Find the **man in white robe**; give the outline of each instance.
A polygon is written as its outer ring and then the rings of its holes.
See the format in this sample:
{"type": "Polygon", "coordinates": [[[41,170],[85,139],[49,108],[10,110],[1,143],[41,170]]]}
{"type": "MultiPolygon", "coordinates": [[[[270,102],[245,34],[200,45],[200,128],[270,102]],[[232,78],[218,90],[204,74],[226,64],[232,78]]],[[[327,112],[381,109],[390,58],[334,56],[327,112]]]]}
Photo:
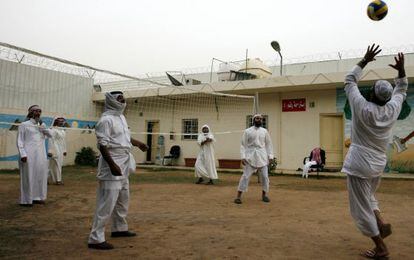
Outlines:
{"type": "Polygon", "coordinates": [[[207,184],[212,185],[214,180],[218,179],[217,171],[216,169],[214,151],[213,142],[215,142],[214,136],[210,131],[209,125],[204,125],[202,128],[202,133],[198,137],[197,143],[200,145],[200,149],[195,165],[195,174],[198,179],[197,184],[201,184],[204,180],[203,178],[209,179],[209,183],[208,181],[207,184]]]}
{"type": "Polygon", "coordinates": [[[242,193],[247,191],[250,178],[254,172],[259,171],[261,175],[262,185],[262,198],[263,202],[271,202],[267,195],[269,191],[268,165],[270,160],[274,159],[272,142],[268,131],[262,127],[262,116],[258,114],[253,117],[253,126],[245,130],[241,142],[241,154],[242,164],[244,165],[243,172],[239,183],[237,197],[234,201],[237,205],[242,203],[241,199],[242,193]]]}
{"type": "Polygon", "coordinates": [[[137,234],[128,230],[128,226],[126,218],[128,212],[129,196],[129,174],[135,172],[136,164],[131,151],[132,146],[137,146],[143,151],[147,150],[148,146],[135,139],[131,138],[129,129],[125,118],[123,112],[126,106],[126,102],[121,91],[117,91],[105,94],[105,110],[97,124],[95,129],[97,138],[98,147],[101,153],[99,160],[97,177],[98,181],[96,208],[92,229],[88,241],[88,248],[104,250],[113,249],[113,245],[105,241],[105,225],[111,218],[112,222],[112,237],[131,237],[137,234]]]}
{"type": "Polygon", "coordinates": [[[45,138],[49,135],[49,131],[40,118],[41,114],[41,108],[37,105],[33,105],[28,110],[27,121],[23,122],[18,128],[17,144],[20,160],[19,159],[20,179],[21,188],[20,205],[23,206],[31,206],[34,204],[44,204],[47,197],[47,183],[48,171],[47,156],[45,146],[45,138]]]}
{"type": "Polygon", "coordinates": [[[375,197],[375,193],[380,183],[380,178],[386,164],[386,150],[391,137],[391,130],[399,115],[405,98],[408,85],[404,67],[404,56],[401,52],[395,59],[396,65],[389,65],[398,71],[398,76],[395,80],[396,85],[394,89],[388,81],[378,80],[372,88],[370,97],[367,101],[360,93],[357,83],[362,74],[362,69],[370,62],[374,60],[376,55],[381,51],[375,44],[368,48],[364,57],[345,78],[345,90],[352,112],[351,144],[345,159],[342,171],[347,174],[347,182],[351,215],[360,231],[374,241],[375,249],[365,251],[365,257],[378,259],[382,257],[387,257],[389,253],[383,239],[391,234],[391,225],[385,223],[381,216],[378,202],[375,197]]]}
{"type": "Polygon", "coordinates": [[[49,144],[48,148],[49,166],[49,172],[53,183],[59,185],[63,185],[62,176],[62,172],[63,160],[67,153],[66,148],[66,144],[65,140],[66,132],[60,127],[63,127],[65,123],[65,119],[62,117],[56,117],[52,123],[52,126],[49,131],[50,133],[49,144]]]}

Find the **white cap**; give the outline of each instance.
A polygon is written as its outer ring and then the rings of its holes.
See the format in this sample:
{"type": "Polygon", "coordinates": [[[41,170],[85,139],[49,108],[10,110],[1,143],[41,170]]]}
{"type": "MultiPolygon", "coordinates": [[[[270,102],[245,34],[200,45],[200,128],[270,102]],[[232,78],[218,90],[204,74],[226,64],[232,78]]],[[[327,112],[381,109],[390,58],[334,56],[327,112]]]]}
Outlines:
{"type": "Polygon", "coordinates": [[[257,117],[261,117],[262,119],[262,114],[256,114],[253,116],[253,120],[257,117]]]}
{"type": "Polygon", "coordinates": [[[375,94],[378,100],[384,102],[386,102],[390,100],[393,92],[393,88],[391,84],[388,81],[384,80],[379,80],[375,83],[374,90],[375,94]]]}

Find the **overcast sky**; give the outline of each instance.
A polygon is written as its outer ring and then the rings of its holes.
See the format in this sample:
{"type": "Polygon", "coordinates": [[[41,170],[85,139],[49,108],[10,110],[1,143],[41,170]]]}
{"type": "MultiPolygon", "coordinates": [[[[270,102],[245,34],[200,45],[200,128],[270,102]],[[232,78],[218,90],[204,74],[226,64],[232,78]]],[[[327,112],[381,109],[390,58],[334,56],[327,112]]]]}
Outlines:
{"type": "Polygon", "coordinates": [[[389,13],[383,21],[375,22],[368,19],[365,11],[370,0],[351,0],[345,1],[323,0],[304,1],[296,0],[203,0],[98,0],[0,0],[0,41],[31,49],[51,55],[98,67],[135,75],[147,72],[156,72],[195,67],[209,67],[212,57],[228,60],[244,59],[246,47],[249,49],[249,57],[258,57],[264,60],[276,59],[276,54],[269,45],[272,40],[278,40],[285,58],[306,56],[314,54],[354,49],[364,49],[370,43],[375,42],[387,47],[395,47],[414,43],[414,1],[410,0],[388,1],[389,13]]]}

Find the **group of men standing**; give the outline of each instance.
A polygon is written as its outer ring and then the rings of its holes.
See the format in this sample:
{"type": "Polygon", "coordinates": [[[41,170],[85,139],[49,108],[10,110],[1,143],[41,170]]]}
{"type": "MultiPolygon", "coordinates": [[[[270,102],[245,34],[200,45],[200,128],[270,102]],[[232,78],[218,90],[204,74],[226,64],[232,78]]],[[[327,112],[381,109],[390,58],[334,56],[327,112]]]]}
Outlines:
{"type": "Polygon", "coordinates": [[[34,204],[44,204],[47,197],[47,193],[48,175],[50,174],[53,182],[57,184],[62,184],[62,169],[63,159],[66,154],[65,134],[64,130],[60,129],[66,121],[61,117],[56,117],[53,122],[51,128],[47,128],[45,124],[40,118],[42,111],[38,105],[34,105],[28,108],[28,114],[25,121],[21,123],[18,129],[17,144],[20,159],[19,162],[21,191],[20,194],[20,205],[30,207],[34,204]],[[49,139],[48,151],[46,152],[45,139],[49,139]]]}
{"type": "MultiPolygon", "coordinates": [[[[378,259],[390,255],[383,239],[392,234],[391,225],[383,221],[375,194],[380,182],[380,178],[386,163],[386,149],[391,137],[391,130],[397,119],[406,96],[408,84],[404,68],[404,55],[400,52],[395,59],[395,65],[389,65],[398,71],[394,89],[388,81],[380,80],[374,84],[370,98],[366,99],[362,96],[357,85],[363,69],[368,63],[375,60],[375,56],[381,51],[378,46],[373,45],[368,48],[364,57],[345,78],[345,91],[351,107],[352,117],[351,145],[345,159],[342,171],[347,174],[347,181],[351,214],[362,233],[374,240],[375,248],[364,253],[365,257],[378,259]]],[[[132,138],[123,113],[126,103],[122,92],[116,91],[105,95],[105,110],[96,127],[96,134],[101,155],[99,159],[98,172],[97,204],[92,228],[88,242],[89,248],[100,249],[110,249],[114,247],[105,240],[105,223],[112,218],[112,237],[128,237],[135,236],[135,232],[129,231],[126,219],[129,200],[129,174],[135,171],[135,160],[131,153],[132,145],[145,152],[149,147],[141,142],[132,138]]],[[[47,129],[40,119],[41,111],[40,106],[31,106],[29,110],[28,120],[20,125],[17,143],[20,155],[21,193],[21,205],[45,202],[47,186],[47,164],[44,140],[48,137],[52,139],[57,149],[48,156],[55,159],[52,169],[59,169],[62,159],[66,152],[63,145],[64,133],[56,129],[47,129]]],[[[258,114],[253,117],[253,126],[245,130],[241,142],[241,157],[243,166],[243,173],[239,182],[235,204],[242,204],[241,195],[247,191],[250,178],[253,173],[259,171],[262,182],[262,202],[271,202],[268,196],[269,188],[268,167],[270,160],[274,159],[272,142],[268,131],[262,127],[262,116],[258,114]]],[[[211,185],[218,178],[215,164],[213,144],[215,139],[208,126],[204,125],[198,139],[200,150],[195,167],[197,183],[202,183],[206,177],[211,185]]],[[[57,120],[56,126],[60,126],[62,120],[57,120]]]]}
{"type": "MultiPolygon", "coordinates": [[[[367,99],[362,96],[357,84],[361,76],[363,68],[370,62],[374,61],[376,56],[382,51],[377,44],[368,47],[363,59],[345,76],[345,92],[351,108],[352,114],[351,143],[341,171],[347,174],[347,183],[351,215],[360,231],[366,236],[370,237],[376,246],[362,254],[366,257],[376,259],[387,259],[389,252],[383,240],[392,234],[391,224],[385,222],[380,212],[379,203],[374,195],[380,184],[381,175],[387,163],[386,149],[391,139],[392,129],[401,111],[403,102],[406,98],[408,85],[404,65],[404,56],[401,52],[394,58],[395,64],[388,65],[399,72],[394,87],[386,80],[378,80],[371,89],[371,94],[367,99]]],[[[271,202],[267,195],[269,190],[268,165],[273,156],[273,147],[267,130],[261,127],[262,115],[254,115],[253,120],[254,125],[244,131],[241,143],[241,157],[243,166],[243,174],[239,183],[237,196],[234,201],[237,205],[242,203],[241,196],[247,189],[250,177],[255,172],[259,172],[262,180],[262,201],[271,202]]],[[[206,157],[214,160],[214,156],[199,156],[205,154],[205,146],[210,145],[212,138],[206,137],[209,130],[203,128],[204,135],[200,135],[199,142],[201,149],[197,162],[206,162],[206,157]],[[200,157],[205,159],[200,161],[200,157]]],[[[215,169],[211,166],[215,164],[209,159],[203,168],[196,164],[196,176],[218,176],[215,169]],[[210,174],[204,169],[212,169],[210,174]]],[[[308,168],[316,162],[312,162],[307,165],[303,175],[307,177],[308,168]]],[[[201,177],[197,183],[202,182],[201,177]]],[[[406,138],[408,140],[411,135],[406,138]]]]}

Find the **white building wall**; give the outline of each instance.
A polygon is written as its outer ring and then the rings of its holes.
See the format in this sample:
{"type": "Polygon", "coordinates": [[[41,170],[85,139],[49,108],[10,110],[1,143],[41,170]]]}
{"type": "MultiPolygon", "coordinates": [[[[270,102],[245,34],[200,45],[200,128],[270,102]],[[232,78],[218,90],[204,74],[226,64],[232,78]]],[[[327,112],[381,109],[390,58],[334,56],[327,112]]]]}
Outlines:
{"type": "MultiPolygon", "coordinates": [[[[58,115],[63,116],[71,122],[73,127],[82,126],[87,123],[92,127],[101,111],[101,107],[97,106],[92,102],[91,98],[93,91],[93,79],[45,69],[23,64],[2,60],[0,58],[0,122],[5,122],[12,123],[18,118],[21,122],[27,114],[28,107],[34,104],[38,104],[42,109],[42,117],[46,124],[50,124],[53,117],[58,115]]],[[[17,153],[16,140],[17,131],[10,131],[11,124],[0,124],[0,169],[17,168],[18,166],[16,158],[17,153]]],[[[67,141],[68,155],[65,159],[65,164],[73,164],[76,153],[81,147],[86,146],[96,147],[96,142],[95,135],[77,130],[69,130],[67,133],[67,141]]]]}

